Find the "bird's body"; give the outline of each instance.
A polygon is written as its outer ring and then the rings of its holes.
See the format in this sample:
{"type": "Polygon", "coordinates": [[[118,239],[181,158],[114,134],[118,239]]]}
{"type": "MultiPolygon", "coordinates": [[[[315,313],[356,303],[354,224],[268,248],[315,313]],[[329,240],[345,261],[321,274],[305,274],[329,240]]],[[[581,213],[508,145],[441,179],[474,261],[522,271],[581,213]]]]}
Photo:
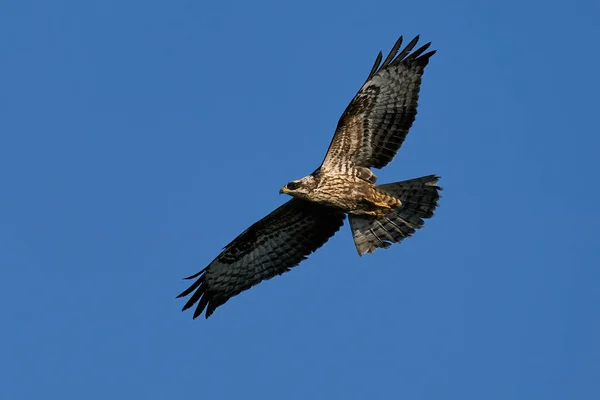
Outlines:
{"type": "Polygon", "coordinates": [[[205,269],[185,279],[195,279],[192,285],[177,297],[191,296],[182,309],[186,310],[196,304],[194,319],[206,309],[206,318],[232,297],[262,281],[287,272],[320,247],[339,230],[347,215],[356,248],[360,256],[402,241],[424,225],[424,220],[432,216],[439,198],[438,176],[432,175],[378,186],[376,177],[371,168],[382,168],[391,161],[402,144],[415,118],[422,74],[435,50],[426,53],[429,43],[413,51],[418,39],[414,39],[400,52],[401,36],[384,61],[380,52],[366,81],[341,116],[329,148],[321,165],[309,176],[287,183],[279,192],[289,194],[293,198],[250,227],[225,247],[223,251],[205,269]]]}
{"type": "Polygon", "coordinates": [[[317,170],[316,172],[297,181],[293,181],[281,189],[281,193],[287,193],[301,199],[337,208],[349,214],[362,215],[382,216],[388,211],[401,205],[401,201],[392,195],[380,190],[371,182],[362,178],[356,174],[341,174],[317,170]],[[288,189],[289,185],[297,184],[303,185],[293,190],[288,189]],[[305,187],[307,190],[298,190],[305,187]]]}

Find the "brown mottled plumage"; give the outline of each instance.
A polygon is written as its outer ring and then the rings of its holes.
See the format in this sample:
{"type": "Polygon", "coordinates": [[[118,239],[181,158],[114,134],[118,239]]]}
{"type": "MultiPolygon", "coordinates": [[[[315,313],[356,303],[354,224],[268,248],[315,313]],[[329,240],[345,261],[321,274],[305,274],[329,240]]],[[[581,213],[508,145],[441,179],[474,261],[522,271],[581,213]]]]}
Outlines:
{"type": "Polygon", "coordinates": [[[387,247],[411,235],[423,226],[424,220],[432,216],[439,198],[438,176],[432,175],[395,183],[376,185],[377,179],[371,168],[382,168],[392,160],[402,144],[415,118],[422,74],[434,51],[424,52],[430,47],[430,42],[413,51],[418,41],[418,35],[399,53],[402,37],[396,43],[384,61],[380,52],[364,84],[341,116],[330,146],[320,167],[313,173],[301,179],[290,182],[279,191],[295,197],[249,228],[230,243],[205,269],[186,279],[196,279],[194,283],[177,297],[192,295],[182,309],[186,310],[196,304],[194,319],[206,309],[206,318],[232,297],[264,280],[288,271],[325,243],[341,226],[347,213],[356,248],[360,256],[387,247]]]}

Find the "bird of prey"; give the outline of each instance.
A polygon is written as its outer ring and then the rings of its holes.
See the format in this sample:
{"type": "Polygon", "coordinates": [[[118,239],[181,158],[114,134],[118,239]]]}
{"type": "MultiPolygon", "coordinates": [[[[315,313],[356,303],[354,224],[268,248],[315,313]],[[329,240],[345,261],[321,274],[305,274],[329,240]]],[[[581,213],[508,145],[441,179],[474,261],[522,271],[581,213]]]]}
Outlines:
{"type": "Polygon", "coordinates": [[[371,168],[383,168],[391,161],[398,151],[415,119],[422,75],[434,51],[426,52],[431,42],[413,51],[419,39],[418,35],[401,50],[402,37],[399,38],[384,61],[379,53],[367,79],[341,116],[328,150],[321,165],[310,175],[287,183],[279,192],[291,195],[291,199],[239,235],[203,270],[185,279],[195,279],[192,285],[177,297],[185,297],[191,294],[183,310],[196,306],[193,318],[199,317],[206,308],[206,318],[231,298],[265,280],[287,272],[320,247],[340,229],[347,214],[356,249],[360,256],[401,241],[423,226],[424,220],[432,216],[439,198],[438,176],[434,175],[393,183],[376,185],[377,178],[371,168]]]}

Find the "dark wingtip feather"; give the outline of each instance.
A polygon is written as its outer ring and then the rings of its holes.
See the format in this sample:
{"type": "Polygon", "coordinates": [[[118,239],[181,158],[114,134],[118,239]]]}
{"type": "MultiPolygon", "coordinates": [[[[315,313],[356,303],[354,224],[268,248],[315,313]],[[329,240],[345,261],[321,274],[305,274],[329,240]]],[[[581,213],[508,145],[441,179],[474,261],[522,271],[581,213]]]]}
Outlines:
{"type": "Polygon", "coordinates": [[[381,66],[381,69],[387,67],[394,58],[398,51],[401,45],[403,40],[403,36],[401,35],[392,48],[389,53],[384,62],[381,66]]]}
{"type": "Polygon", "coordinates": [[[406,58],[416,45],[420,37],[418,34],[417,36],[410,41],[406,46],[398,55],[392,64],[396,64],[405,60],[405,56],[406,58]]]}
{"type": "Polygon", "coordinates": [[[205,268],[203,269],[197,273],[193,275],[183,278],[185,280],[190,280],[198,277],[203,274],[206,270],[208,268],[205,268]]]}
{"type": "Polygon", "coordinates": [[[190,287],[178,295],[176,298],[180,298],[185,297],[194,291],[197,287],[201,285],[202,281],[203,280],[199,279],[197,281],[193,283],[190,287]]]}
{"type": "Polygon", "coordinates": [[[206,298],[207,285],[203,280],[203,276],[189,288],[184,292],[183,291],[182,295],[185,293],[189,294],[193,291],[192,295],[183,307],[182,312],[190,308],[197,302],[202,298],[206,298]]]}
{"type": "Polygon", "coordinates": [[[413,52],[405,58],[404,62],[409,62],[416,59],[426,50],[431,46],[431,42],[430,41],[413,52]]]}
{"type": "MultiPolygon", "coordinates": [[[[202,314],[202,313],[206,307],[209,301],[209,300],[208,296],[204,295],[200,300],[197,307],[196,308],[193,315],[193,319],[195,319],[202,314]]],[[[208,314],[207,317],[205,318],[208,318],[208,314]]]]}
{"type": "Polygon", "coordinates": [[[372,77],[377,71],[381,62],[382,58],[382,52],[380,51],[377,56],[373,66],[367,78],[367,81],[372,78],[372,77]]]}
{"type": "Polygon", "coordinates": [[[429,61],[430,57],[434,55],[436,52],[436,50],[432,50],[434,51],[431,51],[422,55],[414,60],[414,63],[423,68],[429,63],[429,61]]]}
{"type": "Polygon", "coordinates": [[[195,319],[202,314],[205,309],[207,309],[206,319],[210,316],[216,307],[214,305],[214,298],[208,290],[208,286],[205,280],[204,272],[205,274],[207,267],[201,271],[185,279],[190,279],[197,278],[197,280],[192,284],[187,289],[177,296],[177,298],[185,297],[192,294],[181,310],[185,311],[197,304],[193,314],[193,319],[195,319]]]}
{"type": "Polygon", "coordinates": [[[411,53],[420,39],[420,35],[417,35],[398,53],[403,41],[403,36],[400,36],[392,48],[385,60],[381,64],[382,52],[379,53],[377,59],[368,76],[367,81],[369,80],[380,71],[391,65],[395,65],[402,63],[406,65],[410,64],[422,67],[424,67],[429,63],[429,58],[435,54],[435,50],[422,54],[431,46],[431,42],[427,43],[411,53]]]}
{"type": "Polygon", "coordinates": [[[427,177],[431,179],[424,183],[426,184],[424,185],[432,187],[439,191],[441,191],[444,189],[438,185],[440,180],[441,180],[441,176],[437,175],[434,174],[427,177]]]}
{"type": "Polygon", "coordinates": [[[208,309],[207,307],[205,318],[207,319],[211,316],[218,306],[218,304],[212,302],[208,304],[208,309]]]}

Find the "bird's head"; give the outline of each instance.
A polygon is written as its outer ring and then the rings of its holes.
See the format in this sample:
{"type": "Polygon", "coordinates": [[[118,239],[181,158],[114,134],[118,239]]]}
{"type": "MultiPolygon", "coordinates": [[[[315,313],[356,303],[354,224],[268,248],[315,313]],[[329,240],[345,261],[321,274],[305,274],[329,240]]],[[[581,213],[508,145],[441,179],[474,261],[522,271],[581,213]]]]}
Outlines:
{"type": "Polygon", "coordinates": [[[313,176],[310,175],[301,179],[288,182],[280,191],[280,195],[284,193],[295,197],[304,198],[308,198],[310,194],[316,186],[316,182],[313,176]]]}

